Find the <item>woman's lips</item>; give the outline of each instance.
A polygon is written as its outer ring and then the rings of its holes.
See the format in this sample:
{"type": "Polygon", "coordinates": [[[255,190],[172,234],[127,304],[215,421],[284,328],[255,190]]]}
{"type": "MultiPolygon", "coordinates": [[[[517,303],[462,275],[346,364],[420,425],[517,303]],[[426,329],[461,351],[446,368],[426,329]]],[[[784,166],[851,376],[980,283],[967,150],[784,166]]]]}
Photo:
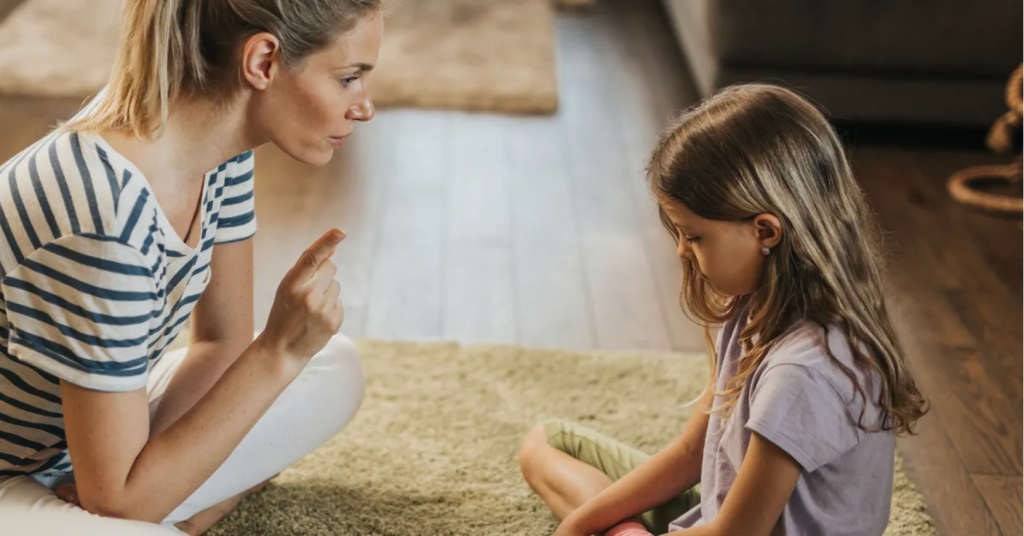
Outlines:
{"type": "Polygon", "coordinates": [[[345,138],[343,137],[328,137],[329,142],[336,148],[339,147],[344,144],[345,138]]]}

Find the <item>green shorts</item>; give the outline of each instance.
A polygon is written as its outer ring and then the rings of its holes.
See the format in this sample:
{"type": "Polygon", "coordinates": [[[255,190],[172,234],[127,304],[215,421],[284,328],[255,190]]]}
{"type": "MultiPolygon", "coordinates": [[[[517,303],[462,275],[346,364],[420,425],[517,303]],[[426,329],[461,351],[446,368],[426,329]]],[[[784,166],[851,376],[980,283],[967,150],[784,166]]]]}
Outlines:
{"type": "MultiPolygon", "coordinates": [[[[613,481],[617,481],[638,466],[650,458],[647,454],[576,423],[557,419],[549,419],[542,422],[549,445],[601,471],[613,481]]],[[[699,484],[665,503],[639,516],[646,528],[653,533],[660,534],[667,532],[669,524],[700,503],[699,484]]]]}

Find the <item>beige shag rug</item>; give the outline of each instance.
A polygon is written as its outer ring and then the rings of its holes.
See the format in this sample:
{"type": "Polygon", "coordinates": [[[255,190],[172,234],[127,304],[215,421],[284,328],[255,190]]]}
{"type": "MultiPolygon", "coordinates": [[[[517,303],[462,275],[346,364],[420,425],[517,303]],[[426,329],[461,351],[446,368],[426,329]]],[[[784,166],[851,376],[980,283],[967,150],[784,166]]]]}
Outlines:
{"type": "MultiPolygon", "coordinates": [[[[555,54],[554,13],[551,0],[391,0],[378,71],[373,74],[373,95],[377,106],[409,106],[517,113],[551,113],[557,109],[558,101],[555,54]]],[[[0,24],[0,94],[84,98],[94,93],[107,82],[118,42],[118,20],[121,0],[26,0],[0,24]]],[[[579,5],[581,0],[555,0],[558,5],[579,5]]]]}
{"type": "Polygon", "coordinates": [[[373,74],[372,91],[375,101],[383,105],[427,107],[515,113],[553,113],[559,104],[556,73],[554,12],[550,0],[400,0],[392,8],[386,24],[378,71],[373,74]]]}
{"type": "MultiPolygon", "coordinates": [[[[698,355],[622,353],[587,353],[507,347],[465,347],[443,343],[398,343],[362,341],[360,345],[369,386],[363,407],[350,427],[292,468],[279,475],[266,490],[251,497],[211,531],[210,535],[338,535],[361,534],[402,535],[551,535],[558,523],[519,475],[517,455],[523,437],[534,424],[545,417],[571,418],[652,453],[675,438],[691,412],[678,407],[698,394],[707,379],[707,359],[698,355]]],[[[898,465],[888,536],[935,535],[921,498],[898,465]]]]}

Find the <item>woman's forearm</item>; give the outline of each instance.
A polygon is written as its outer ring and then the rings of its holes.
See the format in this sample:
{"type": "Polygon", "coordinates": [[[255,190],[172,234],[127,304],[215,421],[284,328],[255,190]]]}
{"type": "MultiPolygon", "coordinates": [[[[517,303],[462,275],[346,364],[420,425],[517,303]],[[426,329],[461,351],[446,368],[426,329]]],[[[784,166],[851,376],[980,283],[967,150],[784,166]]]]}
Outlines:
{"type": "Polygon", "coordinates": [[[164,430],[152,436],[133,463],[120,496],[118,516],[155,522],[160,522],[204,483],[226,459],[281,393],[302,370],[300,362],[271,354],[257,340],[245,350],[212,387],[183,415],[164,430]]]}
{"type": "Polygon", "coordinates": [[[252,341],[242,339],[227,341],[191,341],[186,356],[175,372],[161,398],[156,411],[150,423],[150,438],[161,432],[172,423],[178,420],[204,396],[246,349],[252,341]]]}
{"type": "MultiPolygon", "coordinates": [[[[307,248],[279,284],[265,329],[198,400],[176,420],[161,416],[165,428],[152,435],[145,389],[137,389],[123,393],[106,393],[85,389],[62,380],[61,386],[69,450],[75,458],[79,500],[83,508],[96,514],[160,523],[197,490],[224,462],[285,389],[295,380],[312,357],[337,334],[345,317],[340,298],[340,286],[334,278],[337,268],[330,260],[345,233],[333,228],[307,248]]],[[[235,293],[227,292],[220,303],[219,312],[207,309],[207,320],[197,322],[209,332],[252,333],[250,320],[242,319],[244,330],[240,332],[223,305],[248,301],[246,292],[231,298],[235,293]]],[[[183,400],[174,404],[180,409],[187,404],[183,400]]],[[[220,340],[233,337],[201,337],[220,340]]],[[[219,297],[208,293],[206,300],[219,297]]]]}

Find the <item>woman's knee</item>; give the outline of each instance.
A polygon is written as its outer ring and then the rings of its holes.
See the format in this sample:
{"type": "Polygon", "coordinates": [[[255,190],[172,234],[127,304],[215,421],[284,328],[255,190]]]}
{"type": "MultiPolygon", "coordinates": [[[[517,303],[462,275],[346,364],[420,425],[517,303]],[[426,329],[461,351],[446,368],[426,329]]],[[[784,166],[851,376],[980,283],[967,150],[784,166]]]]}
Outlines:
{"type": "Polygon", "coordinates": [[[325,377],[325,395],[331,398],[330,407],[326,408],[330,415],[325,417],[333,427],[339,430],[348,424],[360,407],[365,396],[366,383],[360,353],[351,339],[339,333],[332,338],[310,363],[325,377]]]}
{"type": "Polygon", "coordinates": [[[361,356],[357,347],[353,341],[345,335],[336,333],[319,353],[328,359],[334,361],[337,366],[353,380],[358,380],[358,383],[365,384],[365,378],[362,366],[361,356]]]}

